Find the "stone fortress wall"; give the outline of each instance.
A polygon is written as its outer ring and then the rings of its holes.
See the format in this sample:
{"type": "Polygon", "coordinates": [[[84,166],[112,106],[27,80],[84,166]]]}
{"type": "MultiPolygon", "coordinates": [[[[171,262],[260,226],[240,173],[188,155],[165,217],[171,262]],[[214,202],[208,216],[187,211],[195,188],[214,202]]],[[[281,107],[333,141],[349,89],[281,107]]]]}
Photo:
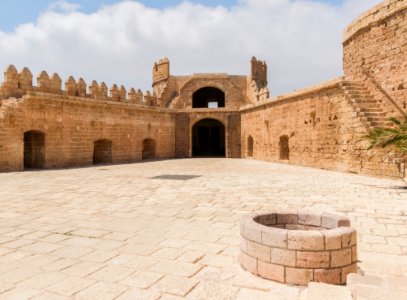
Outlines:
{"type": "Polygon", "coordinates": [[[369,10],[346,28],[344,32],[344,68],[345,76],[336,80],[290,94],[270,99],[253,107],[242,109],[242,155],[266,160],[277,161],[282,160],[294,164],[380,176],[404,177],[405,171],[404,158],[388,150],[367,150],[367,142],[361,138],[369,131],[376,127],[389,125],[388,118],[393,116],[400,117],[407,109],[407,0],[388,0],[369,10]],[[284,153],[283,144],[288,137],[289,153],[284,153]]]}
{"type": "Polygon", "coordinates": [[[114,84],[109,91],[104,83],[98,84],[94,81],[89,88],[89,93],[85,82],[81,79],[76,81],[70,76],[65,83],[65,89],[61,89],[61,80],[57,73],[50,78],[44,70],[37,78],[37,86],[33,85],[31,71],[25,67],[19,74],[13,65],[6,70],[0,92],[3,98],[0,103],[0,171],[19,171],[24,169],[24,133],[45,133],[45,160],[41,167],[46,168],[56,168],[89,165],[93,164],[95,141],[109,141],[111,145],[111,156],[104,159],[106,163],[121,163],[141,160],[143,153],[143,141],[148,144],[148,139],[153,140],[155,144],[154,158],[167,158],[174,157],[174,132],[175,128],[174,117],[167,109],[157,107],[157,97],[152,95],[148,91],[145,95],[139,90],[131,89],[127,94],[124,87],[119,88],[114,84]]]}
{"type": "Polygon", "coordinates": [[[345,77],[350,80],[362,81],[369,90],[376,101],[380,103],[384,111],[390,115],[397,116],[407,110],[407,22],[406,17],[407,5],[407,1],[403,0],[389,0],[381,3],[363,14],[346,28],[343,36],[344,56],[343,60],[345,77]]]}
{"type": "Polygon", "coordinates": [[[56,73],[51,78],[45,71],[38,75],[36,87],[31,73],[26,67],[19,73],[12,65],[6,70],[0,92],[0,171],[21,171],[27,166],[46,168],[81,166],[96,163],[122,163],[136,161],[146,158],[181,158],[194,156],[198,123],[210,119],[224,129],[224,156],[230,158],[251,157],[255,159],[274,161],[363,174],[401,178],[405,175],[404,158],[389,150],[367,150],[367,142],[361,138],[375,127],[388,125],[389,116],[399,116],[406,110],[407,68],[407,23],[406,14],[407,0],[388,0],[371,9],[346,28],[344,34],[344,76],[319,85],[277,97],[269,97],[266,63],[252,58],[250,76],[219,74],[195,74],[187,76],[175,76],[170,73],[170,62],[166,59],[159,60],[153,67],[153,92],[143,92],[114,85],[109,89],[104,83],[92,82],[88,88],[83,79],[68,78],[63,89],[60,77],[56,73]],[[223,94],[224,102],[218,102],[219,108],[194,106],[195,96],[208,87],[223,94]]]}

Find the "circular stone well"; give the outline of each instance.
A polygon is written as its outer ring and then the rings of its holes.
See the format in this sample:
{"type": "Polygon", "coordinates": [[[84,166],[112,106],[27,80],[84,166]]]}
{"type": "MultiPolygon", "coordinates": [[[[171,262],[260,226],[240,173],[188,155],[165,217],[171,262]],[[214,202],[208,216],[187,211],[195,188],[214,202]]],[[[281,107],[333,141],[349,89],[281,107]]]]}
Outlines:
{"type": "Polygon", "coordinates": [[[241,235],[240,252],[240,262],[243,268],[252,273],[267,279],[289,284],[306,285],[311,281],[333,284],[345,284],[347,274],[357,272],[356,231],[350,227],[349,219],[340,215],[329,213],[320,213],[290,210],[283,210],[274,212],[244,215],[241,219],[240,226],[241,235]]]}

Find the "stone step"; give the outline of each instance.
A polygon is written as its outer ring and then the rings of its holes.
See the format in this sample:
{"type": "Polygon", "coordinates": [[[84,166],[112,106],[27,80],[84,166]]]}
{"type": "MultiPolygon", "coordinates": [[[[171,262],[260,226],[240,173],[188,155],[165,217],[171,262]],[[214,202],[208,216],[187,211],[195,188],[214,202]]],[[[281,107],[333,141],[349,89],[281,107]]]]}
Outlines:
{"type": "Polygon", "coordinates": [[[347,91],[360,91],[367,92],[367,91],[364,87],[360,86],[350,86],[343,88],[347,91]]]}
{"type": "Polygon", "coordinates": [[[343,87],[346,92],[351,93],[369,93],[369,91],[362,85],[348,85],[350,86],[345,86],[343,87]]]}
{"type": "Polygon", "coordinates": [[[360,284],[372,286],[382,286],[383,284],[383,278],[382,278],[375,276],[369,276],[363,275],[356,273],[352,273],[347,275],[347,286],[351,288],[356,285],[360,284]]]}
{"type": "Polygon", "coordinates": [[[385,277],[369,276],[365,276],[358,274],[349,274],[347,277],[347,286],[351,292],[354,298],[354,300],[371,299],[403,300],[407,299],[407,277],[385,277]]]}
{"type": "Polygon", "coordinates": [[[359,108],[360,112],[373,113],[381,113],[384,111],[380,108],[373,108],[375,107],[370,108],[366,107],[361,108],[360,109],[359,108]]]}
{"type": "Polygon", "coordinates": [[[342,86],[347,87],[357,86],[358,87],[364,87],[364,84],[362,83],[351,81],[344,81],[343,83],[342,81],[342,86]]]}
{"type": "Polygon", "coordinates": [[[369,124],[370,122],[370,126],[375,127],[391,127],[392,125],[392,123],[390,122],[384,122],[370,121],[369,124]]]}
{"type": "Polygon", "coordinates": [[[367,95],[371,96],[366,90],[358,89],[354,88],[356,89],[346,89],[346,91],[348,94],[355,95],[367,95]]]}
{"type": "Polygon", "coordinates": [[[357,103],[364,104],[362,103],[371,104],[377,105],[377,102],[374,100],[370,98],[354,97],[353,96],[352,100],[357,103]]]}
{"type": "Polygon", "coordinates": [[[352,98],[361,98],[374,100],[373,96],[367,93],[359,93],[347,92],[348,96],[352,98]]]}
{"type": "Polygon", "coordinates": [[[367,117],[378,117],[385,118],[386,116],[386,114],[382,112],[364,112],[364,115],[367,117]]]}
{"type": "Polygon", "coordinates": [[[352,295],[350,290],[345,286],[332,285],[323,283],[310,282],[307,289],[304,292],[301,300],[352,300],[352,295]]]}
{"type": "Polygon", "coordinates": [[[365,117],[367,121],[383,122],[383,123],[387,121],[388,120],[384,117],[374,116],[365,116],[364,119],[365,117]]]}
{"type": "Polygon", "coordinates": [[[374,109],[381,109],[374,103],[359,103],[355,102],[356,105],[361,108],[374,109]]]}
{"type": "Polygon", "coordinates": [[[389,121],[383,123],[383,127],[394,127],[394,123],[393,123],[389,121]]]}

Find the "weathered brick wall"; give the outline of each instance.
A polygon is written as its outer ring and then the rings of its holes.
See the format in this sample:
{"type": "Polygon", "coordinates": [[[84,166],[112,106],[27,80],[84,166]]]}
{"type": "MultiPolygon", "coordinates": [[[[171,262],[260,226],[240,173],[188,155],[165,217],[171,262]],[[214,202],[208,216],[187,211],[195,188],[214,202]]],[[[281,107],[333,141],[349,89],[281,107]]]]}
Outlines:
{"type": "Polygon", "coordinates": [[[344,95],[341,85],[342,79],[338,79],[319,86],[271,99],[264,103],[255,107],[242,109],[241,123],[242,149],[242,157],[249,157],[249,136],[253,137],[253,158],[264,160],[286,162],[292,164],[342,171],[359,173],[379,176],[398,177],[404,177],[404,163],[394,158],[393,152],[372,150],[367,151],[367,142],[361,138],[367,133],[367,129],[344,95]],[[289,160],[280,160],[280,152],[280,137],[289,137],[289,160]]]}
{"type": "Polygon", "coordinates": [[[387,0],[363,14],[346,28],[344,32],[344,67],[345,77],[350,80],[363,81],[370,91],[381,104],[388,116],[396,116],[407,110],[407,0],[387,0]]]}
{"type": "Polygon", "coordinates": [[[107,139],[112,141],[112,163],[120,163],[141,160],[143,140],[149,138],[156,140],[156,158],[174,158],[175,144],[175,114],[170,114],[168,110],[157,108],[142,108],[130,103],[122,103],[84,98],[34,93],[19,99],[12,98],[0,100],[0,167],[0,171],[15,171],[23,169],[24,137],[24,132],[32,130],[40,131],[45,133],[45,167],[47,168],[89,165],[93,163],[93,142],[100,139],[107,139]]]}

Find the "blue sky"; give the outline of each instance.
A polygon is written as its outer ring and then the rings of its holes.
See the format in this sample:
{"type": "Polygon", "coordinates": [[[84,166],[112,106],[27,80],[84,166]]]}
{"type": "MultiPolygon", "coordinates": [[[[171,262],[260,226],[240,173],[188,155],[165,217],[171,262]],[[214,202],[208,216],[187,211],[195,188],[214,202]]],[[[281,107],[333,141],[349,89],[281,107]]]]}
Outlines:
{"type": "Polygon", "coordinates": [[[153,10],[146,9],[135,2],[118,0],[39,0],[0,0],[0,70],[13,63],[19,71],[24,67],[29,67],[35,77],[44,70],[51,74],[58,72],[61,78],[66,79],[71,75],[75,78],[82,78],[89,83],[93,80],[106,82],[109,87],[114,83],[144,90],[151,88],[151,68],[156,60],[165,57],[170,58],[172,75],[182,75],[196,73],[226,72],[230,74],[248,74],[250,58],[254,56],[268,62],[269,80],[272,95],[277,95],[337,77],[342,75],[342,33],[344,28],[360,14],[383,0],[188,0],[202,5],[177,5],[184,0],[138,0],[148,7],[172,9],[153,10]],[[216,6],[220,4],[234,9],[223,9],[216,6]],[[82,14],[68,12],[79,9],[82,14]],[[26,26],[17,26],[30,23],[26,26]]]}
{"type": "MultiPolygon", "coordinates": [[[[0,0],[0,31],[11,31],[20,24],[34,22],[39,14],[49,8],[54,3],[58,0],[0,0]]],[[[71,0],[67,2],[79,4],[82,8],[80,10],[87,13],[95,11],[103,5],[116,3],[123,0],[71,0]]],[[[176,5],[184,0],[168,0],[164,1],[160,0],[139,0],[139,1],[150,7],[161,8],[176,5]]],[[[233,6],[238,0],[225,0],[221,1],[211,0],[188,0],[191,2],[198,3],[209,6],[215,6],[219,5],[228,6],[233,6]]],[[[342,3],[343,0],[315,0],[315,1],[328,3],[336,5],[342,3]]]]}

